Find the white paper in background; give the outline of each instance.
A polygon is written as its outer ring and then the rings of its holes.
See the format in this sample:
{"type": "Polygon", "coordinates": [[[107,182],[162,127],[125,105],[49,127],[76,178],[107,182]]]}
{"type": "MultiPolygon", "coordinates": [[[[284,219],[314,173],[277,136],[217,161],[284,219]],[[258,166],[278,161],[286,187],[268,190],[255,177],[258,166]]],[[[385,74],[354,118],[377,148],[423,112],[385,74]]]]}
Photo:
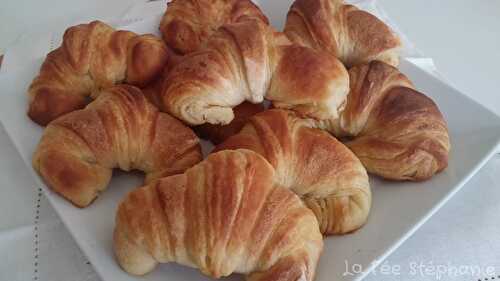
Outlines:
{"type": "Polygon", "coordinates": [[[65,26],[73,22],[88,18],[106,20],[121,19],[123,16],[123,12],[129,8],[131,4],[135,4],[139,2],[146,2],[146,0],[88,0],[78,1],[56,0],[41,1],[25,0],[5,0],[1,1],[0,18],[0,53],[10,49],[10,45],[14,43],[22,37],[32,37],[49,30],[65,26]]]}

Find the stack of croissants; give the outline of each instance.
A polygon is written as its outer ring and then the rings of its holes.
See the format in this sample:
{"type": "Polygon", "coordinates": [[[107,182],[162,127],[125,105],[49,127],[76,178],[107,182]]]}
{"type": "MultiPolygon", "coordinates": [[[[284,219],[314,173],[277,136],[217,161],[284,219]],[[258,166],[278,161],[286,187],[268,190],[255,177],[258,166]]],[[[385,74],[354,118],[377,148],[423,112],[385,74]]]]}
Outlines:
{"type": "Polygon", "coordinates": [[[242,272],[251,281],[312,281],[323,246],[323,236],[347,234],[360,228],[367,220],[372,205],[368,173],[392,181],[424,181],[447,167],[450,144],[447,125],[437,106],[430,98],[416,90],[409,79],[397,69],[402,42],[389,27],[373,15],[337,0],[296,0],[289,10],[284,30],[280,32],[272,27],[259,7],[249,0],[174,0],[169,3],[159,27],[163,38],[115,29],[99,20],[66,29],[61,46],[49,53],[28,90],[29,102],[28,117],[46,129],[33,156],[33,166],[50,188],[78,207],[87,207],[108,187],[114,169],[144,171],[145,185],[130,192],[119,204],[114,232],[114,249],[118,263],[127,272],[137,275],[147,274],[159,263],[174,262],[199,269],[203,274],[216,278],[242,272]],[[216,148],[203,160],[199,136],[214,143],[216,148]]]}

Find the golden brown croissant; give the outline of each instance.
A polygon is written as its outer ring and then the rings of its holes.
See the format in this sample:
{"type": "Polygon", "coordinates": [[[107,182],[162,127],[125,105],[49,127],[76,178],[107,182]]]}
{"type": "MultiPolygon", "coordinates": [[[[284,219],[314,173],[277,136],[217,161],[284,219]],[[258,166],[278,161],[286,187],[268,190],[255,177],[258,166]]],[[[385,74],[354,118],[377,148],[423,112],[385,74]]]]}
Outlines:
{"type": "Polygon", "coordinates": [[[87,206],[106,188],[110,180],[113,168],[119,168],[126,171],[137,169],[146,172],[146,181],[182,172],[202,160],[199,141],[193,132],[177,120],[165,113],[161,113],[151,104],[146,99],[139,89],[129,85],[119,85],[105,91],[93,102],[84,109],[72,112],[57,119],[47,126],[33,157],[33,167],[51,188],[79,207],[87,206]]]}
{"type": "Polygon", "coordinates": [[[228,24],[251,18],[256,19],[268,24],[268,20],[258,7],[249,0],[174,0],[168,3],[168,7],[160,23],[160,28],[163,38],[167,44],[179,53],[186,54],[194,51],[221,26],[225,24],[228,24]]]}
{"type": "Polygon", "coordinates": [[[313,211],[318,219],[321,231],[325,234],[342,234],[356,230],[364,224],[368,216],[371,204],[371,195],[367,173],[362,164],[350,150],[326,132],[319,129],[310,128],[311,121],[299,118],[293,112],[282,110],[268,110],[254,116],[240,132],[216,147],[215,151],[243,148],[252,150],[264,156],[275,169],[278,183],[283,186],[289,188],[301,197],[309,208],[313,211]]]}
{"type": "Polygon", "coordinates": [[[351,90],[347,98],[346,105],[341,114],[339,119],[318,121],[317,125],[330,131],[339,137],[345,137],[345,144],[358,156],[369,172],[376,174],[388,179],[399,180],[424,180],[447,167],[450,144],[447,125],[438,107],[430,98],[415,90],[409,79],[395,68],[380,61],[373,61],[369,63],[349,69],[351,90]]]}
{"type": "Polygon", "coordinates": [[[247,102],[245,102],[233,108],[234,115],[234,119],[230,123],[226,125],[215,125],[207,123],[194,127],[194,131],[202,138],[209,140],[214,144],[218,144],[221,143],[229,137],[238,133],[252,116],[256,114],[265,110],[264,104],[254,104],[247,102]]]}
{"type": "Polygon", "coordinates": [[[358,9],[354,6],[344,4],[344,0],[295,0],[288,14],[285,26],[285,32],[292,41],[299,44],[317,49],[325,50],[335,55],[348,67],[374,60],[379,60],[395,66],[399,64],[399,55],[401,43],[396,34],[384,23],[372,14],[358,9]]]}
{"type": "Polygon", "coordinates": [[[313,279],[317,262],[323,246],[322,238],[314,215],[293,192],[274,183],[274,169],[260,155],[248,150],[228,150],[209,155],[203,162],[189,169],[183,174],[162,178],[154,183],[133,191],[120,203],[117,214],[114,235],[114,249],[119,263],[124,270],[133,274],[140,275],[150,272],[159,263],[175,262],[198,269],[205,274],[217,278],[228,275],[234,272],[247,274],[250,281],[291,281],[302,280],[309,281],[313,279]]]}
{"type": "Polygon", "coordinates": [[[257,20],[247,20],[236,23],[224,25],[208,40],[200,50],[186,55],[182,61],[172,69],[165,80],[161,97],[164,110],[192,125],[207,123],[226,125],[234,118],[232,108],[246,100],[253,103],[261,103],[265,97],[275,102],[275,106],[281,108],[291,108],[314,118],[333,118],[348,92],[348,74],[342,63],[333,56],[325,52],[291,44],[282,34],[275,32],[268,26],[257,20]]]}
{"type": "Polygon", "coordinates": [[[63,41],[61,46],[47,55],[38,75],[33,81],[28,90],[29,98],[29,108],[28,115],[32,120],[41,125],[46,125],[51,121],[64,114],[84,107],[88,102],[90,98],[95,98],[102,89],[124,82],[138,86],[143,86],[155,78],[161,71],[167,60],[167,52],[166,47],[162,40],[152,35],[138,35],[132,32],[120,30],[118,31],[99,21],[94,21],[88,24],[83,24],[71,27],[64,33],[63,41]]]}

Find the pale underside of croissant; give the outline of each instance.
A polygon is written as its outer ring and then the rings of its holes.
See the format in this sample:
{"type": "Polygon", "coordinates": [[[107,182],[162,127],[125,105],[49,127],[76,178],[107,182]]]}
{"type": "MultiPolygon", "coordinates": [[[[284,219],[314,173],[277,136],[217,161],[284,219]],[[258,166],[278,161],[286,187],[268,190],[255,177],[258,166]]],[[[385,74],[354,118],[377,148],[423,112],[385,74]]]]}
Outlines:
{"type": "Polygon", "coordinates": [[[358,9],[354,6],[344,4],[344,0],[296,0],[291,7],[287,17],[284,31],[293,42],[316,49],[325,50],[336,56],[348,67],[375,60],[383,61],[394,66],[398,66],[401,43],[398,37],[386,24],[370,13],[358,9]]]}
{"type": "Polygon", "coordinates": [[[230,123],[226,125],[216,125],[207,123],[194,127],[194,131],[202,138],[210,140],[214,144],[220,144],[231,136],[236,134],[240,131],[253,115],[254,115],[265,110],[265,107],[263,103],[259,104],[254,104],[247,102],[245,102],[233,108],[234,115],[234,119],[230,123]]]}
{"type": "Polygon", "coordinates": [[[202,157],[198,138],[190,129],[174,118],[164,113],[160,113],[153,105],[149,103],[139,89],[129,85],[120,85],[106,90],[93,102],[84,109],[71,112],[52,122],[47,126],[33,157],[33,167],[51,188],[77,206],[84,207],[90,204],[107,186],[110,180],[113,168],[119,168],[126,171],[137,169],[146,172],[146,181],[183,172],[188,168],[201,161],[202,157]]]}
{"type": "Polygon", "coordinates": [[[299,118],[292,112],[283,110],[269,110],[253,116],[245,127],[237,134],[233,136],[217,147],[215,151],[240,148],[253,150],[266,158],[276,171],[277,182],[283,186],[289,188],[302,198],[306,204],[315,214],[318,219],[321,231],[325,234],[341,234],[351,232],[359,228],[366,222],[371,204],[371,195],[367,173],[362,164],[350,150],[326,132],[319,129],[310,128],[310,121],[299,118]]]}
{"type": "Polygon", "coordinates": [[[189,54],[167,75],[161,95],[164,110],[192,125],[207,123],[216,124],[228,124],[234,117],[232,108],[246,100],[253,103],[261,103],[264,98],[274,101],[275,107],[292,109],[315,118],[335,118],[338,114],[338,109],[348,93],[348,74],[341,62],[326,52],[313,50],[309,48],[293,45],[281,34],[273,31],[269,26],[257,20],[246,20],[237,23],[225,25],[212,35],[200,50],[189,54]]]}
{"type": "Polygon", "coordinates": [[[163,38],[168,45],[176,51],[182,54],[186,54],[195,51],[220,27],[225,24],[229,24],[248,19],[256,19],[268,24],[267,18],[258,7],[249,0],[174,0],[168,3],[168,7],[164,15],[160,24],[160,28],[163,38]]]}
{"type": "Polygon", "coordinates": [[[447,125],[438,107],[430,98],[415,90],[409,79],[395,68],[380,61],[374,61],[370,63],[354,67],[349,70],[350,78],[350,92],[347,98],[346,104],[338,119],[330,120],[316,120],[317,126],[328,130],[338,137],[344,137],[345,143],[363,163],[369,172],[376,174],[388,179],[399,180],[424,180],[447,167],[450,143],[447,125]]]}
{"type": "Polygon", "coordinates": [[[274,169],[258,154],[248,150],[228,150],[209,155],[203,162],[189,169],[183,174],[167,177],[133,191],[120,203],[117,214],[114,235],[114,248],[118,261],[124,270],[130,273],[140,275],[150,272],[159,263],[175,262],[198,269],[205,274],[217,278],[233,273],[242,273],[247,275],[248,280],[284,281],[313,280],[316,265],[323,246],[322,238],[314,215],[295,194],[287,189],[274,184],[274,169]]]}
{"type": "Polygon", "coordinates": [[[64,33],[63,41],[60,47],[48,54],[41,67],[39,75],[34,79],[28,90],[29,98],[29,108],[28,115],[32,120],[41,125],[46,125],[51,121],[64,114],[84,107],[92,98],[96,98],[101,90],[123,82],[142,87],[154,79],[161,71],[167,60],[167,49],[162,40],[152,35],[138,35],[130,31],[116,30],[100,21],[94,21],[88,24],[83,24],[71,27],[64,33]]]}

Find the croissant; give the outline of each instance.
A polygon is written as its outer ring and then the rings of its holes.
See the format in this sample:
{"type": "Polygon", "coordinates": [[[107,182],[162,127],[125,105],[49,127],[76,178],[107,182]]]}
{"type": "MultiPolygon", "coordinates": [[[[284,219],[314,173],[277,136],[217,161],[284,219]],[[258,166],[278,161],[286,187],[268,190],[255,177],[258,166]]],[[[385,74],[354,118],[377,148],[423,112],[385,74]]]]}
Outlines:
{"type": "Polygon", "coordinates": [[[162,109],[191,125],[198,125],[206,123],[227,125],[234,117],[232,108],[246,100],[252,103],[261,103],[265,97],[273,101],[276,107],[292,109],[316,118],[335,118],[348,92],[348,74],[342,63],[328,53],[290,44],[283,34],[275,32],[268,26],[257,20],[247,20],[236,23],[224,25],[208,40],[200,50],[186,55],[182,61],[172,69],[165,79],[161,93],[162,109]]]}
{"type": "Polygon", "coordinates": [[[84,207],[90,204],[107,186],[110,180],[113,168],[119,168],[126,171],[137,169],[146,172],[146,182],[162,177],[182,172],[202,160],[199,141],[195,134],[180,122],[167,114],[161,113],[151,104],[147,100],[139,89],[129,85],[120,85],[106,90],[83,110],[74,111],[55,120],[47,126],[33,156],[32,163],[34,168],[51,188],[78,207],[84,207]]]}
{"type": "Polygon", "coordinates": [[[161,71],[167,60],[167,52],[166,47],[162,40],[152,35],[138,35],[129,31],[117,30],[99,21],[94,21],[88,24],[82,24],[71,27],[64,33],[62,45],[48,54],[41,67],[39,75],[34,79],[29,88],[29,105],[28,116],[37,123],[44,126],[61,115],[82,108],[89,102],[89,98],[96,98],[102,89],[124,82],[138,86],[144,86],[156,77],[161,71]]]}
{"type": "Polygon", "coordinates": [[[274,183],[274,170],[265,159],[252,151],[244,150],[228,150],[209,155],[203,162],[189,169],[183,174],[162,178],[154,183],[132,191],[119,205],[114,233],[114,248],[117,259],[123,269],[132,274],[141,275],[152,271],[158,263],[176,262],[188,266],[197,268],[206,275],[217,278],[229,275],[234,272],[246,274],[249,281],[271,280],[278,281],[313,280],[315,270],[323,245],[317,222],[313,214],[294,193],[274,183]]]}
{"type": "Polygon", "coordinates": [[[288,13],[284,31],[293,42],[306,46],[327,51],[338,57],[348,68],[358,64],[364,63],[374,60],[379,60],[395,66],[399,64],[399,55],[401,47],[401,42],[395,33],[384,23],[372,14],[358,9],[354,6],[344,4],[344,0],[295,0],[288,13]]]}
{"type": "Polygon", "coordinates": [[[202,138],[210,140],[214,144],[219,144],[231,136],[237,134],[243,127],[252,116],[256,114],[265,110],[264,104],[254,104],[247,102],[245,102],[233,108],[234,115],[234,119],[230,123],[226,125],[215,125],[207,123],[194,127],[194,131],[202,138]]]}
{"type": "Polygon", "coordinates": [[[310,128],[311,124],[309,120],[298,118],[293,112],[273,109],[254,115],[241,131],[216,147],[215,152],[227,149],[249,149],[258,153],[266,158],[276,171],[276,177],[279,184],[292,190],[303,199],[306,204],[316,215],[322,234],[341,234],[351,232],[362,226],[366,221],[369,213],[371,202],[371,195],[367,173],[362,164],[350,150],[323,130],[310,128]]]}
{"type": "Polygon", "coordinates": [[[186,54],[194,51],[198,49],[202,43],[206,41],[220,26],[248,19],[256,19],[268,24],[268,19],[256,5],[249,0],[174,0],[168,3],[168,7],[160,23],[160,30],[165,41],[168,45],[176,51],[182,54],[186,54]]]}
{"type": "Polygon", "coordinates": [[[357,155],[368,171],[388,179],[397,180],[410,180],[417,181],[427,179],[447,167],[450,143],[447,125],[438,107],[430,98],[415,90],[409,79],[394,67],[379,61],[373,61],[369,63],[354,67],[349,70],[351,91],[347,97],[345,108],[340,112],[340,118],[329,120],[316,120],[316,125],[328,130],[338,137],[344,138],[346,145],[357,155]]]}

